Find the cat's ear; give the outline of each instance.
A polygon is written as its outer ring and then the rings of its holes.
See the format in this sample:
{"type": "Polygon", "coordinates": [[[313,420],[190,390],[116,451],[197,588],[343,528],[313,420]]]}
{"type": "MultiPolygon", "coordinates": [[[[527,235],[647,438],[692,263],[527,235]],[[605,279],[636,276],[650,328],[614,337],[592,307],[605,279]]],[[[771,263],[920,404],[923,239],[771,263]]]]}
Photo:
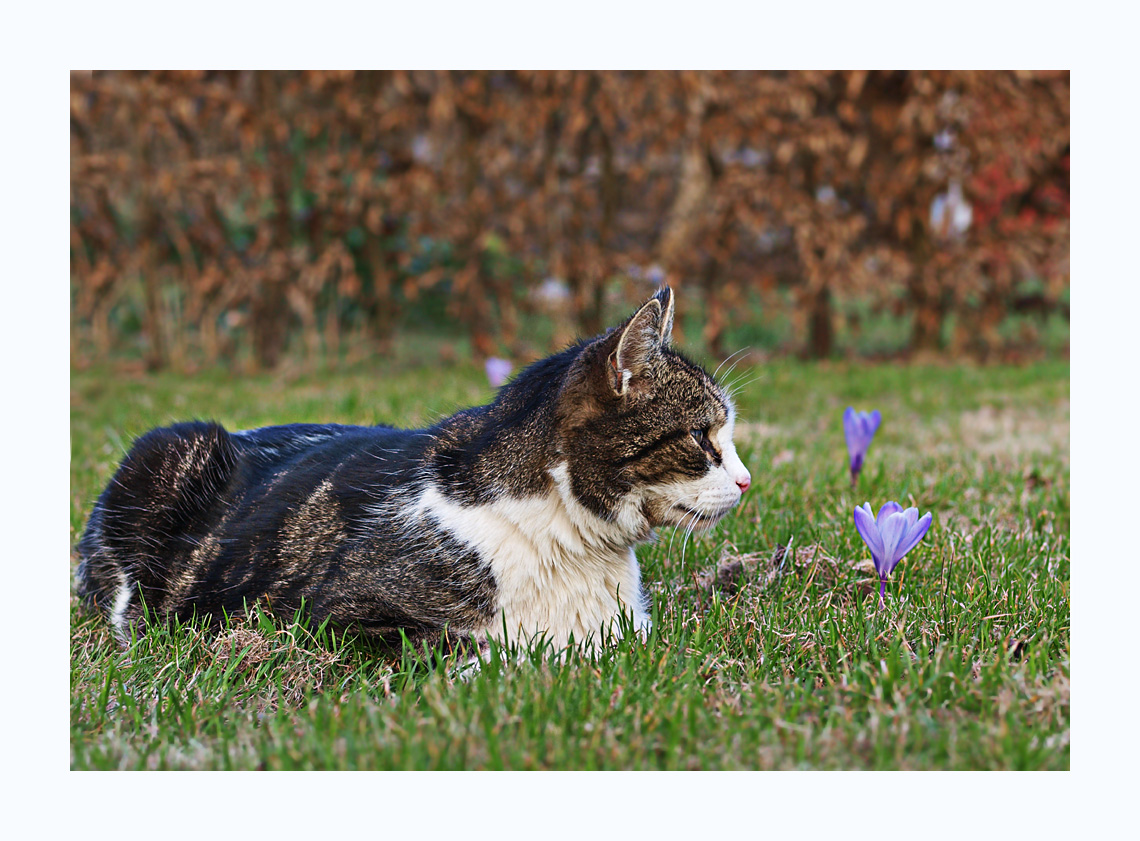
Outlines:
{"type": "Polygon", "coordinates": [[[659,333],[660,341],[663,345],[671,343],[674,314],[675,295],[669,285],[664,285],[653,298],[660,303],[662,311],[659,327],[659,333]]]}
{"type": "Polygon", "coordinates": [[[653,358],[660,350],[663,314],[661,303],[655,296],[645,303],[624,327],[620,328],[616,347],[607,358],[607,370],[612,388],[619,395],[624,395],[628,392],[631,379],[638,377],[648,369],[653,358]]]}

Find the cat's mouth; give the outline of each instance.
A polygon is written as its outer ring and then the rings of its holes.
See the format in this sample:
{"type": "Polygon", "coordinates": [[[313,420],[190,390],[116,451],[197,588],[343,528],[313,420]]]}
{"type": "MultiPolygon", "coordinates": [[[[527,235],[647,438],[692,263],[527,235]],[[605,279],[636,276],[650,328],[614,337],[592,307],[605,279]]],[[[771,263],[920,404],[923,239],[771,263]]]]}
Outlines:
{"type": "Polygon", "coordinates": [[[721,509],[711,512],[698,510],[681,504],[676,504],[672,506],[674,512],[680,515],[680,519],[676,526],[681,527],[710,528],[726,515],[736,504],[731,504],[721,509]]]}

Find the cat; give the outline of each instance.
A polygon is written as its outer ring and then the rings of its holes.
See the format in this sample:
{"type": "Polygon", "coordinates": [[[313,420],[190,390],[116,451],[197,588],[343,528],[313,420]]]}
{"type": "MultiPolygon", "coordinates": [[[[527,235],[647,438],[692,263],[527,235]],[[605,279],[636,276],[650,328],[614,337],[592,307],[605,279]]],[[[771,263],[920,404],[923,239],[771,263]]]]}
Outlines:
{"type": "Polygon", "coordinates": [[[670,346],[675,294],[667,285],[616,328],[533,364],[501,388],[491,404],[463,410],[423,430],[301,423],[228,433],[218,423],[195,421],[152,430],[136,441],[94,507],[78,547],[77,590],[83,601],[105,614],[121,640],[127,640],[145,614],[183,619],[240,615],[256,601],[287,618],[303,607],[310,620],[350,628],[388,644],[464,645],[542,640],[559,648],[619,633],[623,612],[642,635],[650,628],[650,614],[634,549],[662,526],[710,528],[735,506],[752,481],[733,444],[735,410],[731,399],[706,371],[670,346]]]}

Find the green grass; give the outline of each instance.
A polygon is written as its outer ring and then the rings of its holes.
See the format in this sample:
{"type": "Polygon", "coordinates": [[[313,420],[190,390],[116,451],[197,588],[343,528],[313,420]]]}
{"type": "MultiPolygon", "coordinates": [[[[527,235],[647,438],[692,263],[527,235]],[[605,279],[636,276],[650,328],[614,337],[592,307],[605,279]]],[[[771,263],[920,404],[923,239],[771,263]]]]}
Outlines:
{"type": "MultiPolygon", "coordinates": [[[[1067,769],[1069,765],[1070,542],[1068,363],[1006,368],[778,364],[731,375],[751,382],[739,394],[738,446],[755,480],[742,506],[713,532],[687,541],[669,531],[639,553],[656,620],[647,644],[626,639],[596,656],[553,661],[540,652],[463,677],[413,658],[385,660],[349,640],[257,614],[214,636],[194,627],[156,628],[124,649],[71,599],[71,768],[470,769],[764,769],[768,768],[977,769],[1067,769]],[[881,611],[867,553],[852,524],[851,509],[866,500],[876,507],[891,498],[935,513],[931,531],[896,571],[881,611]],[[846,405],[881,409],[884,418],[856,494],[849,487],[840,417],[846,405]]],[[[72,374],[71,539],[76,542],[90,507],[133,435],[177,419],[213,416],[233,428],[294,421],[419,424],[492,396],[479,369],[462,364],[426,369],[405,363],[335,372],[234,378],[217,372],[126,376],[102,368],[72,374]]]]}

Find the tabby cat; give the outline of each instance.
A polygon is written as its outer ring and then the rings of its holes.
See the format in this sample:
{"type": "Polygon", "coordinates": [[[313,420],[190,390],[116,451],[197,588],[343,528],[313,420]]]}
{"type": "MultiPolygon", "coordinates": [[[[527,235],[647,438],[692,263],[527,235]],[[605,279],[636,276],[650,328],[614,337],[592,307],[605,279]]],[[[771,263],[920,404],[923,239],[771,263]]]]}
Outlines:
{"type": "Polygon", "coordinates": [[[287,617],[305,605],[306,616],[398,644],[401,636],[431,645],[543,639],[558,647],[616,632],[623,611],[641,633],[650,622],[634,548],[663,526],[710,528],[735,506],[752,481],[733,444],[734,408],[729,397],[704,370],[670,347],[675,295],[666,286],[618,327],[527,367],[489,405],[463,410],[424,430],[297,423],[229,433],[215,422],[190,422],[153,430],[137,440],[95,505],[79,545],[78,592],[105,615],[123,639],[146,612],[182,619],[240,614],[256,601],[287,617]]]}

